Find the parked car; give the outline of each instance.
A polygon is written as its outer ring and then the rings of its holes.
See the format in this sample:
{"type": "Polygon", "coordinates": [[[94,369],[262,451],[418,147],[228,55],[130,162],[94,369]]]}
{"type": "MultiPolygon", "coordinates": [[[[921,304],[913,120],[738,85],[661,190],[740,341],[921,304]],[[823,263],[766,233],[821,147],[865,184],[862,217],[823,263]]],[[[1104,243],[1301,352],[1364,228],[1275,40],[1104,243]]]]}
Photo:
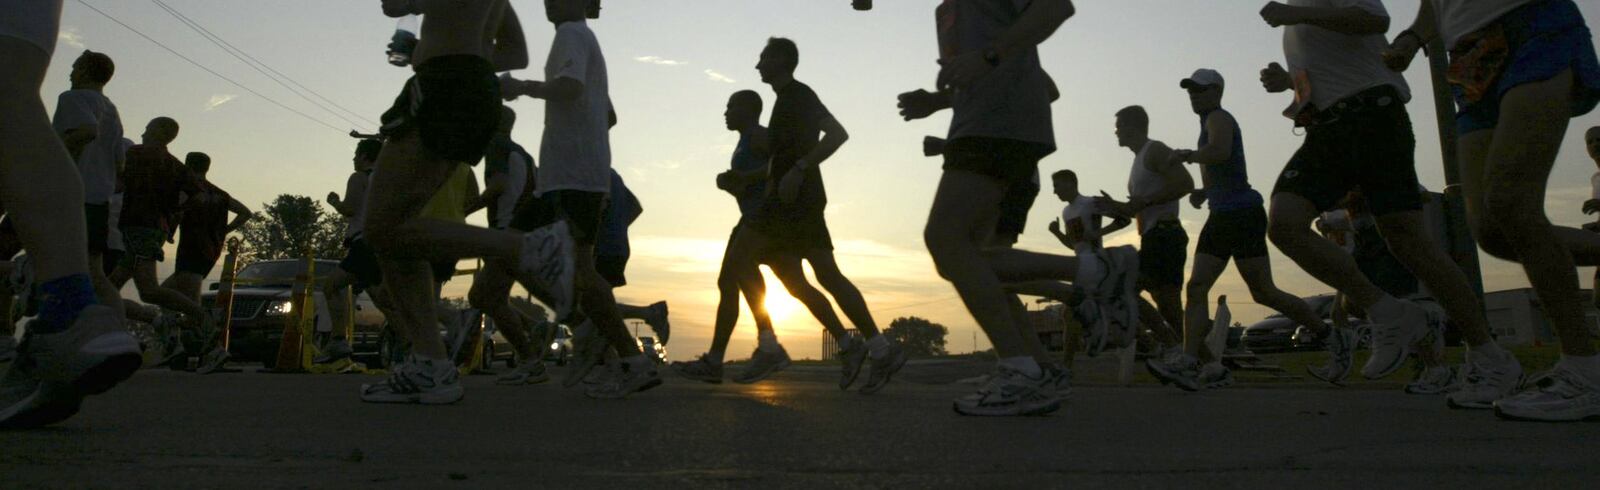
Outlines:
{"type": "Polygon", "coordinates": [[[546,355],[545,361],[554,363],[558,366],[565,366],[571,358],[573,353],[572,338],[572,333],[569,327],[565,325],[551,323],[546,325],[551,325],[555,327],[555,332],[553,337],[550,341],[549,350],[546,355]]]}
{"type": "MultiPolygon", "coordinates": [[[[294,309],[291,299],[294,277],[302,272],[302,262],[298,260],[273,260],[251,263],[238,270],[236,276],[243,280],[284,279],[280,282],[241,284],[234,288],[230,330],[230,353],[235,359],[260,361],[270,365],[275,361],[284,330],[284,317],[294,309]]],[[[353,313],[355,318],[354,333],[350,341],[358,360],[377,360],[381,335],[385,332],[386,319],[364,291],[354,298],[353,313]]],[[[317,330],[330,330],[333,324],[322,294],[320,290],[312,292],[315,296],[317,330]]],[[[202,296],[202,306],[210,310],[216,318],[221,318],[222,308],[216,304],[216,295],[220,285],[215,283],[202,296]]],[[[324,280],[339,264],[331,260],[315,260],[318,281],[324,280]]],[[[195,344],[192,351],[198,352],[199,346],[195,344]]]]}
{"type": "MultiPolygon", "coordinates": [[[[1321,342],[1300,343],[1293,340],[1293,335],[1299,324],[1280,313],[1275,313],[1260,321],[1246,327],[1240,338],[1240,344],[1247,350],[1254,352],[1277,352],[1295,350],[1318,350],[1324,348],[1321,342]]],[[[1335,295],[1330,293],[1303,298],[1327,326],[1333,326],[1332,317],[1335,295]]],[[[1348,325],[1357,329],[1363,340],[1371,339],[1366,330],[1366,321],[1350,316],[1348,325]]],[[[1365,341],[1358,345],[1366,345],[1365,341]]]]}
{"type": "Polygon", "coordinates": [[[657,364],[664,364],[666,361],[666,355],[664,346],[658,342],[652,337],[644,336],[646,337],[639,337],[637,341],[643,353],[657,364]]]}

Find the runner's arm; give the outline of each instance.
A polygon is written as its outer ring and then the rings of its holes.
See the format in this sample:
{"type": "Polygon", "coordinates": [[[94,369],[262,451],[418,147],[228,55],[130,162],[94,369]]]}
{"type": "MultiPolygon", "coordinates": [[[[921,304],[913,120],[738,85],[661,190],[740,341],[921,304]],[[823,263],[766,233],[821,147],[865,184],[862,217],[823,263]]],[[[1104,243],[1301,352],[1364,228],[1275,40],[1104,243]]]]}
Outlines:
{"type": "Polygon", "coordinates": [[[1149,206],[1178,200],[1187,196],[1195,190],[1195,184],[1192,177],[1187,170],[1171,161],[1173,150],[1160,142],[1156,142],[1155,146],[1151,148],[1150,158],[1144,160],[1147,169],[1159,175],[1163,178],[1162,186],[1157,193],[1147,196],[1131,196],[1128,204],[1131,208],[1132,214],[1136,214],[1149,206]]]}
{"type": "Polygon", "coordinates": [[[1102,237],[1110,235],[1127,227],[1132,223],[1131,219],[1123,217],[1115,217],[1109,226],[1104,227],[1103,229],[1099,230],[1098,235],[1102,237]]]}
{"type": "MultiPolygon", "coordinates": [[[[357,213],[358,207],[363,203],[366,189],[367,179],[359,173],[354,173],[348,180],[344,198],[336,202],[330,199],[330,204],[334,206],[335,210],[347,218],[354,217],[357,213]]],[[[329,197],[336,197],[332,195],[329,197]]]]}
{"type": "Polygon", "coordinates": [[[795,166],[797,170],[806,165],[815,166],[830,158],[849,138],[849,134],[838,120],[830,114],[821,119],[821,128],[824,134],[821,140],[812,151],[802,158],[795,166]]]}
{"type": "Polygon", "coordinates": [[[79,158],[87,145],[95,140],[98,136],[98,130],[96,126],[87,124],[76,128],[68,129],[62,136],[62,141],[71,156],[75,159],[79,158]]]}
{"type": "Polygon", "coordinates": [[[469,200],[469,205],[467,211],[469,215],[487,206],[488,203],[497,200],[503,194],[506,187],[507,176],[503,173],[498,173],[488,177],[482,192],[478,194],[476,199],[469,200]]]}
{"type": "Polygon", "coordinates": [[[1393,71],[1404,72],[1415,58],[1417,52],[1439,36],[1437,14],[1432,0],[1421,0],[1417,16],[1409,27],[1393,39],[1388,48],[1382,54],[1385,64],[1393,71]]]}
{"type": "Polygon", "coordinates": [[[240,201],[230,197],[228,206],[230,211],[236,215],[227,227],[227,232],[230,233],[239,229],[252,219],[254,218],[253,212],[244,204],[240,201]]]}
{"type": "Polygon", "coordinates": [[[1228,163],[1233,150],[1233,143],[1234,131],[1231,117],[1224,113],[1214,112],[1207,119],[1205,124],[1210,136],[1207,146],[1186,153],[1180,151],[1174,152],[1186,163],[1196,163],[1204,165],[1228,163]]]}
{"type": "Polygon", "coordinates": [[[529,54],[527,49],[525,36],[519,19],[511,3],[507,2],[499,29],[493,41],[491,60],[496,67],[496,71],[506,71],[526,68],[529,64],[529,54]]]}
{"type": "Polygon", "coordinates": [[[1321,7],[1291,6],[1276,1],[1268,3],[1260,15],[1273,27],[1305,24],[1319,27],[1348,35],[1360,35],[1383,34],[1388,31],[1390,20],[1389,16],[1379,15],[1357,6],[1339,7],[1321,7]]]}

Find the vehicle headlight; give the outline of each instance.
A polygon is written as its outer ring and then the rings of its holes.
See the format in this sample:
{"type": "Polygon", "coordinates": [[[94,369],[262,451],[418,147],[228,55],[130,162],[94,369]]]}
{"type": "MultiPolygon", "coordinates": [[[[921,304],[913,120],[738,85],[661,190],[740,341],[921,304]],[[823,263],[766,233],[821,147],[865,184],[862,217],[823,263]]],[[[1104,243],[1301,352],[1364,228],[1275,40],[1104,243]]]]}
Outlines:
{"type": "Polygon", "coordinates": [[[293,302],[288,300],[283,300],[270,303],[265,310],[265,315],[270,316],[283,316],[292,312],[293,306],[293,302]]]}
{"type": "Polygon", "coordinates": [[[550,346],[551,350],[560,350],[560,344],[558,343],[552,343],[550,346]]]}

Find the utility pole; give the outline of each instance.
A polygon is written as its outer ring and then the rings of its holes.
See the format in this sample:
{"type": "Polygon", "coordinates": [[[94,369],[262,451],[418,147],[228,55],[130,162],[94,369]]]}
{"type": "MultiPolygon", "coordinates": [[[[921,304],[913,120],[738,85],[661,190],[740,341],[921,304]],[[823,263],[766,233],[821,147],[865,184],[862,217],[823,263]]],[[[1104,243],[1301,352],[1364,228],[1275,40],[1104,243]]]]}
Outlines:
{"type": "Polygon", "coordinates": [[[1443,168],[1446,185],[1444,192],[1444,204],[1446,243],[1448,253],[1467,276],[1470,284],[1479,297],[1480,303],[1484,295],[1484,289],[1477,245],[1471,233],[1466,215],[1465,197],[1461,184],[1461,170],[1457,148],[1457,135],[1454,116],[1456,112],[1452,89],[1446,78],[1448,63],[1445,47],[1441,39],[1434,39],[1426,48],[1430,71],[1443,168]]]}

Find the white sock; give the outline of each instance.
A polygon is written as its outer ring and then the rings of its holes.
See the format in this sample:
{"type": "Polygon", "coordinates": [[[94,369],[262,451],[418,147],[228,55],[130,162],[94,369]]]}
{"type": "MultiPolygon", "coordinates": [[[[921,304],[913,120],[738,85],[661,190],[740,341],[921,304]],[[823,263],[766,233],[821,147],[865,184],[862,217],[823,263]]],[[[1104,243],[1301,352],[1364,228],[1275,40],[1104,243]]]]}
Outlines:
{"type": "Polygon", "coordinates": [[[771,331],[760,331],[758,334],[758,349],[769,352],[779,352],[782,348],[776,337],[775,332],[771,331]]]}
{"type": "Polygon", "coordinates": [[[866,342],[871,358],[881,358],[887,354],[890,345],[886,336],[879,334],[866,342]]]}
{"type": "Polygon", "coordinates": [[[998,362],[1001,365],[1016,370],[1030,377],[1037,378],[1041,376],[1042,372],[1041,368],[1031,356],[1006,357],[998,362]]]}

